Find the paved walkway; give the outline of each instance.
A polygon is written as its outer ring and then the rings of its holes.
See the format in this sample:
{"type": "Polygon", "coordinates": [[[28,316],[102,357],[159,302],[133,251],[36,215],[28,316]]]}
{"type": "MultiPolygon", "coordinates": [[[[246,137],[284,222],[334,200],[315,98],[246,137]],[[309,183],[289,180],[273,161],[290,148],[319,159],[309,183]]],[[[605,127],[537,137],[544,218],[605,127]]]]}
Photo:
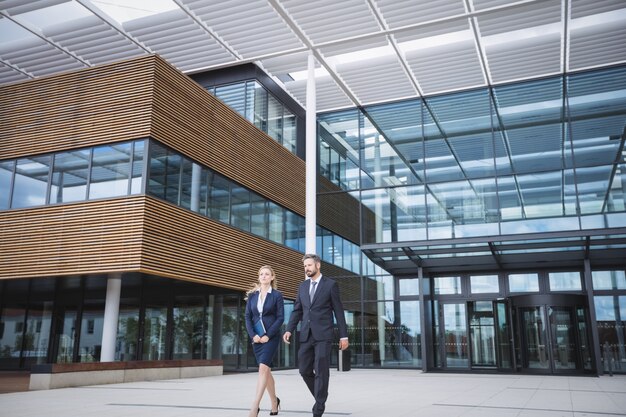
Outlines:
{"type": "MultiPolygon", "coordinates": [[[[552,417],[605,417],[626,416],[626,376],[580,377],[514,375],[483,375],[424,373],[412,370],[381,370],[353,369],[348,372],[332,371],[330,396],[325,417],[351,416],[356,417],[552,417]]],[[[144,382],[0,394],[0,416],[23,417],[135,417],[139,416],[160,417],[245,417],[255,388],[257,374],[247,373],[214,377],[144,382]]],[[[274,371],[276,383],[283,407],[279,415],[286,417],[311,416],[312,399],[296,370],[274,371]]],[[[264,398],[260,416],[269,415],[269,399],[264,398]]]]}

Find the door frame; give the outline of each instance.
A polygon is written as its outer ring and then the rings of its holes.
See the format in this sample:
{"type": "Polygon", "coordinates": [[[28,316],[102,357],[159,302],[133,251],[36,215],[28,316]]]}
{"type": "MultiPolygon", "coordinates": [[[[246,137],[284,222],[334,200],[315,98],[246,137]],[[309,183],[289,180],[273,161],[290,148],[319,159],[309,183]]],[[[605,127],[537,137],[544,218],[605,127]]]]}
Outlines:
{"type": "MultiPolygon", "coordinates": [[[[555,369],[554,362],[554,335],[550,323],[550,318],[549,309],[556,307],[564,307],[571,308],[570,315],[574,329],[574,336],[577,347],[582,346],[581,336],[579,332],[576,320],[576,307],[583,307],[588,311],[589,308],[586,295],[579,294],[530,294],[530,295],[509,296],[511,311],[515,317],[513,332],[516,345],[514,350],[515,354],[516,370],[525,373],[552,374],[582,374],[587,372],[584,368],[583,357],[582,359],[580,349],[576,349],[577,355],[575,359],[577,365],[576,369],[571,370],[565,369],[555,369]],[[529,307],[543,307],[543,319],[546,324],[546,337],[548,345],[547,349],[549,365],[548,369],[522,368],[525,361],[524,352],[521,345],[525,340],[522,329],[523,325],[523,319],[519,309],[529,307]]],[[[587,333],[590,327],[589,316],[586,312],[585,316],[587,333]]]]}

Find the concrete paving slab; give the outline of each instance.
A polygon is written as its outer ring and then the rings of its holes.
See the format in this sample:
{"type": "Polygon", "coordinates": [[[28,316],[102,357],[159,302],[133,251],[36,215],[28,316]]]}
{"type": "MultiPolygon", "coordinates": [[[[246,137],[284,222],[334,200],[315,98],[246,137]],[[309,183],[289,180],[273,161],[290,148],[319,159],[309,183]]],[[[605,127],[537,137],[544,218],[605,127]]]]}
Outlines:
{"type": "MultiPolygon", "coordinates": [[[[516,375],[487,375],[424,373],[414,370],[366,369],[353,369],[348,372],[332,371],[326,417],[560,417],[607,417],[626,416],[626,376],[602,377],[563,377],[516,375]]],[[[23,417],[202,417],[246,417],[256,384],[256,373],[245,373],[210,377],[138,382],[49,390],[0,394],[0,416],[23,417]]],[[[288,417],[311,416],[312,398],[296,370],[274,371],[275,380],[282,407],[279,416],[288,417]]],[[[262,402],[260,416],[268,415],[271,403],[267,397],[262,402]]]]}

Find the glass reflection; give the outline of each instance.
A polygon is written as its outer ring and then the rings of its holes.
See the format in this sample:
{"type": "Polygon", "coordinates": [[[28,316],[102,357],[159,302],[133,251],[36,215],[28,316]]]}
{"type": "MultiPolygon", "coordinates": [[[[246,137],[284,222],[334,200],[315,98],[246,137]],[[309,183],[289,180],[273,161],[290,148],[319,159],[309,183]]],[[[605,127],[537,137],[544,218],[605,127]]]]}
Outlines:
{"type": "Polygon", "coordinates": [[[537,273],[530,273],[528,274],[508,274],[509,291],[512,293],[519,292],[539,292],[539,281],[537,273]]]}
{"type": "Polygon", "coordinates": [[[44,156],[18,159],[16,165],[16,169],[11,204],[12,208],[19,208],[36,206],[45,204],[46,199],[51,161],[51,155],[44,156]]]}
{"type": "Polygon", "coordinates": [[[131,168],[130,164],[132,149],[132,142],[118,144],[101,146],[93,148],[92,164],[91,168],[89,194],[89,199],[113,197],[117,196],[128,195],[129,191],[129,184],[131,168]]]}
{"type": "Polygon", "coordinates": [[[77,201],[82,201],[86,199],[86,194],[88,178],[88,171],[91,155],[91,150],[77,150],[79,151],[65,152],[54,154],[54,160],[50,196],[49,203],[57,203],[77,201]]]}
{"type": "Polygon", "coordinates": [[[551,291],[578,291],[582,290],[582,285],[581,276],[579,272],[563,272],[555,273],[551,272],[549,275],[549,286],[551,291]]]}

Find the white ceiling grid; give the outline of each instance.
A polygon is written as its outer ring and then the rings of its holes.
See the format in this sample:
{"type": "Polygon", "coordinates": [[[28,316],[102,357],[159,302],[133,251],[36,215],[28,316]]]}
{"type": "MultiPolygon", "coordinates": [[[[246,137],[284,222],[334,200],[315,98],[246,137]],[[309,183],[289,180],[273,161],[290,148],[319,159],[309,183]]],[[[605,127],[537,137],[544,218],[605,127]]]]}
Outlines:
{"type": "Polygon", "coordinates": [[[183,71],[190,73],[254,61],[276,78],[300,104],[305,105],[305,81],[293,74],[306,70],[309,50],[316,55],[319,66],[330,72],[317,77],[317,111],[324,111],[371,104],[513,81],[542,77],[559,73],[626,62],[626,2],[622,0],[221,0],[169,0],[124,2],[120,0],[3,0],[0,4],[0,85],[155,52],[183,71]],[[75,11],[74,15],[61,16],[59,22],[34,24],[30,18],[35,14],[40,18],[55,9],[75,11]],[[110,12],[112,6],[146,12],[142,17],[121,21],[110,12]]]}

